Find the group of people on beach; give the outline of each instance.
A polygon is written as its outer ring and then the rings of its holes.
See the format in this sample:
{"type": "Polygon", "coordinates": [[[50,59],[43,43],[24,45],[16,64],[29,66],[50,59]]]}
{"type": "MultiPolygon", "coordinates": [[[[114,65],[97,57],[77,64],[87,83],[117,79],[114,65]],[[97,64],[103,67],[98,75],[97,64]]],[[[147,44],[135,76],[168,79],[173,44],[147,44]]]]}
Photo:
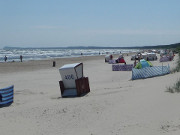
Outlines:
{"type": "MultiPolygon", "coordinates": [[[[7,60],[7,56],[5,54],[4,59],[5,63],[7,60]]],[[[20,61],[22,62],[23,57],[24,56],[20,55],[20,61]]]]}

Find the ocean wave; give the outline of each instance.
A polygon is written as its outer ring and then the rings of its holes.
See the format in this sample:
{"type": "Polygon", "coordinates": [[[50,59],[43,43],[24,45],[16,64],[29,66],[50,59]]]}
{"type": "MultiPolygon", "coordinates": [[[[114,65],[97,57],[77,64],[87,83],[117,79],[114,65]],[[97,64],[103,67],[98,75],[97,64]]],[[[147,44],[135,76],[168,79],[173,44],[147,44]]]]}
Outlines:
{"type": "Polygon", "coordinates": [[[104,55],[109,53],[110,54],[128,53],[131,52],[136,52],[139,50],[133,49],[0,49],[0,62],[3,62],[4,60],[4,56],[6,55],[8,59],[6,60],[9,61],[20,61],[20,55],[24,56],[23,57],[23,60],[27,61],[30,60],[36,60],[47,59],[54,58],[71,57],[77,57],[83,55],[87,56],[104,55]]]}

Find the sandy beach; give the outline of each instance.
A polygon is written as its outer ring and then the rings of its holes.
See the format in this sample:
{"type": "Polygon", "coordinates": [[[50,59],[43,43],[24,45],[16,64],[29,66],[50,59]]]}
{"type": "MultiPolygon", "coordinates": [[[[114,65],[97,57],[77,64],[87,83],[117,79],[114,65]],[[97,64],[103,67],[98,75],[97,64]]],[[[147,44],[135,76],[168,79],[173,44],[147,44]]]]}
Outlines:
{"type": "MultiPolygon", "coordinates": [[[[145,135],[180,135],[180,93],[167,93],[167,87],[171,86],[179,79],[180,73],[176,73],[147,79],[131,80],[132,75],[132,71],[112,71],[112,65],[104,62],[104,56],[81,56],[83,57],[71,58],[65,58],[46,60],[0,63],[0,87],[2,88],[10,85],[14,85],[14,102],[11,106],[0,108],[0,135],[65,135],[145,135]],[[59,73],[59,68],[65,64],[83,62],[84,75],[89,78],[90,88],[91,92],[84,96],[73,98],[61,98],[61,96],[58,81],[62,79],[59,73]],[[56,67],[53,67],[53,61],[56,61],[56,67]]],[[[174,61],[164,62],[163,65],[168,65],[169,63],[171,69],[176,66],[177,55],[176,54],[174,61]]],[[[132,64],[135,62],[130,60],[131,55],[125,56],[126,64],[132,64]]],[[[162,65],[159,60],[155,61],[152,61],[153,66],[162,65]]]]}

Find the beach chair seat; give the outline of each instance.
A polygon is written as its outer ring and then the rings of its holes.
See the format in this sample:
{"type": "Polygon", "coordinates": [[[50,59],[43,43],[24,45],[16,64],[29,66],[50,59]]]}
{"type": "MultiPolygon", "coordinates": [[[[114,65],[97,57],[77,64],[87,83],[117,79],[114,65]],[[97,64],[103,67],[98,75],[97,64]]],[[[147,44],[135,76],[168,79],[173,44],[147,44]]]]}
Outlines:
{"type": "Polygon", "coordinates": [[[59,81],[60,89],[62,97],[70,97],[77,96],[81,96],[89,92],[90,92],[89,82],[88,77],[82,77],[84,78],[77,79],[75,80],[76,86],[75,88],[70,88],[66,89],[64,86],[64,85],[63,81],[59,81]]]}
{"type": "Polygon", "coordinates": [[[14,93],[14,85],[4,88],[0,89],[0,107],[8,106],[13,103],[14,93]]]}

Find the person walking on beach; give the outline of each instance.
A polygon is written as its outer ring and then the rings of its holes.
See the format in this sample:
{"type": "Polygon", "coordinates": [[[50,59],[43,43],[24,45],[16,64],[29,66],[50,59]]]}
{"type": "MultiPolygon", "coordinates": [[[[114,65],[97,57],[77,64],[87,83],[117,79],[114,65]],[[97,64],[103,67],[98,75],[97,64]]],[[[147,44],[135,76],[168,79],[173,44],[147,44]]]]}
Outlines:
{"type": "Polygon", "coordinates": [[[5,55],[4,60],[6,63],[7,59],[7,56],[5,55]]]}
{"type": "Polygon", "coordinates": [[[21,60],[21,63],[23,58],[21,54],[20,56],[20,62],[21,60]]]}

